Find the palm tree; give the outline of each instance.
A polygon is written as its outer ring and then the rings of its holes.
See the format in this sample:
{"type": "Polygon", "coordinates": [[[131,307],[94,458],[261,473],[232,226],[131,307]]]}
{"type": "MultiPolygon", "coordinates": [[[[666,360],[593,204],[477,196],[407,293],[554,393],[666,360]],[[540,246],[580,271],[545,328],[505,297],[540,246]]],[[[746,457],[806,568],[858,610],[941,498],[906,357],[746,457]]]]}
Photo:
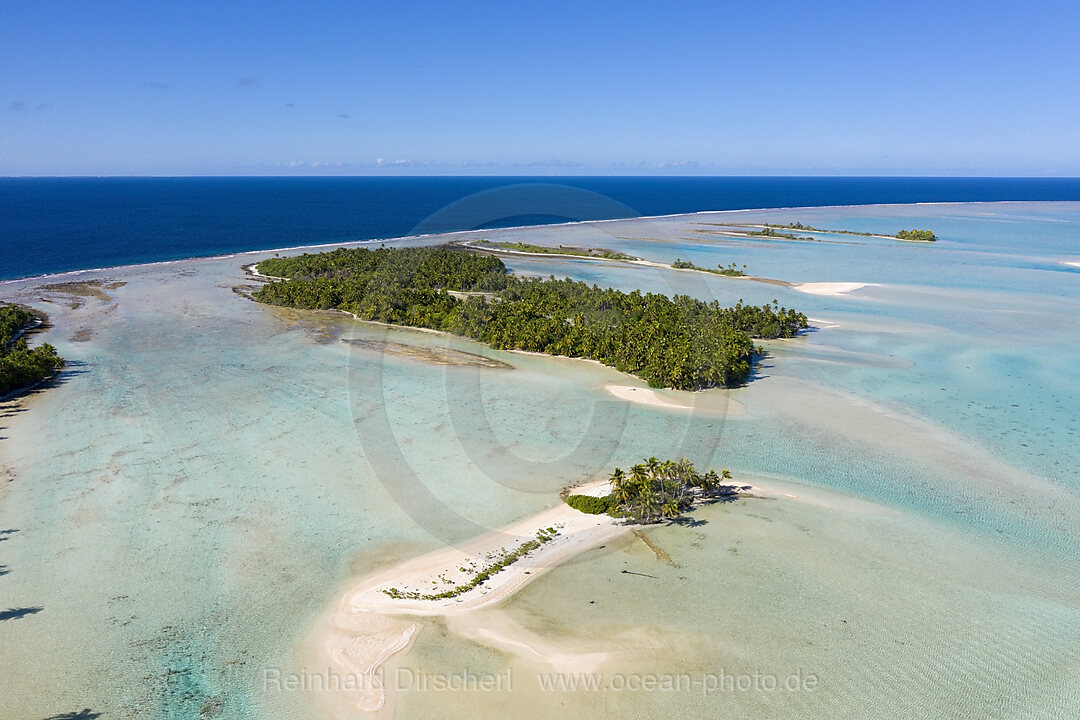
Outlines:
{"type": "Polygon", "coordinates": [[[630,502],[633,495],[632,483],[621,468],[616,467],[610,479],[613,487],[612,493],[616,502],[620,505],[630,502]]]}
{"type": "Polygon", "coordinates": [[[680,498],[684,497],[687,491],[688,487],[697,487],[700,483],[700,478],[693,464],[687,458],[683,458],[674,464],[674,474],[677,481],[677,491],[680,498]]]}
{"type": "Polygon", "coordinates": [[[638,499],[639,503],[639,517],[644,522],[651,522],[656,516],[660,506],[658,499],[651,486],[647,486],[639,495],[638,499]]]}

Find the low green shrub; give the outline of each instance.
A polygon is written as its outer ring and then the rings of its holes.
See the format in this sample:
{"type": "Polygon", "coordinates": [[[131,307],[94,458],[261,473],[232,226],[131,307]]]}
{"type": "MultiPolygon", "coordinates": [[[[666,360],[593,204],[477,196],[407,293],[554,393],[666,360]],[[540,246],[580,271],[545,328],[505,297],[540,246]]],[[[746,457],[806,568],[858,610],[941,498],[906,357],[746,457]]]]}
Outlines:
{"type": "Polygon", "coordinates": [[[607,512],[609,508],[608,497],[599,497],[588,495],[575,494],[567,497],[566,501],[569,506],[581,512],[588,514],[603,514],[607,512]]]}

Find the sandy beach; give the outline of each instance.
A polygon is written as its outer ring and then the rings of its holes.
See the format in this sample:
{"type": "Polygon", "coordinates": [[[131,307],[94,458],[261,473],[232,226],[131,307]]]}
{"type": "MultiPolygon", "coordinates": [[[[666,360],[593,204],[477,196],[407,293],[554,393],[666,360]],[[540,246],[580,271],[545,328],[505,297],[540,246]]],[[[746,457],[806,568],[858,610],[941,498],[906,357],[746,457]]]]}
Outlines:
{"type": "MultiPolygon", "coordinates": [[[[400,564],[366,578],[350,589],[319,625],[312,643],[315,667],[328,667],[343,677],[356,678],[349,688],[342,691],[351,707],[372,713],[383,707],[387,695],[378,677],[379,668],[393,655],[407,648],[420,626],[399,616],[443,616],[460,615],[498,604],[537,577],[564,560],[629,531],[630,527],[606,515],[587,515],[562,504],[457,547],[450,547],[400,564]],[[467,580],[473,568],[483,567],[491,558],[536,537],[537,531],[552,527],[557,533],[553,539],[490,577],[486,582],[455,597],[433,600],[393,598],[382,591],[391,588],[437,592],[467,580]]],[[[566,661],[564,653],[539,646],[505,626],[500,632],[473,629],[466,634],[486,640],[507,651],[537,658],[551,657],[554,662],[566,661]]],[[[609,492],[610,482],[600,481],[575,489],[576,493],[601,496],[609,492]]]]}
{"type": "MultiPolygon", "coordinates": [[[[323,701],[348,713],[372,714],[391,707],[392,689],[384,686],[381,669],[393,656],[408,650],[423,626],[411,618],[440,617],[451,633],[533,664],[573,673],[594,672],[619,651],[585,643],[562,643],[548,639],[517,623],[497,608],[502,602],[563,561],[630,533],[637,527],[604,515],[587,515],[562,504],[456,547],[451,547],[405,561],[363,579],[348,589],[318,624],[307,645],[306,657],[312,668],[326,668],[341,679],[338,686],[323,701]],[[468,578],[470,569],[484,565],[485,561],[536,536],[537,529],[557,529],[555,538],[497,573],[481,585],[452,598],[433,600],[394,598],[383,591],[393,588],[434,593],[468,578]]],[[[752,484],[738,479],[741,498],[793,502],[862,515],[890,514],[889,510],[871,502],[774,481],[751,479],[752,484]]],[[[575,493],[602,496],[611,490],[609,481],[599,481],[574,489],[575,493]]]]}
{"type": "Polygon", "coordinates": [[[814,327],[821,329],[830,329],[842,327],[841,324],[829,320],[809,317],[808,320],[814,327]]]}
{"type": "Polygon", "coordinates": [[[745,416],[746,406],[721,392],[692,393],[681,391],[667,391],[666,396],[653,389],[627,385],[605,384],[604,391],[619,399],[644,406],[683,411],[694,410],[721,411],[730,416],[745,416]],[[677,399],[670,397],[674,395],[686,397],[677,399]]]}
{"type": "Polygon", "coordinates": [[[617,398],[631,402],[656,407],[683,410],[688,410],[694,407],[693,403],[675,403],[660,397],[654,390],[631,386],[608,384],[603,387],[608,393],[617,398]]]}
{"type": "Polygon", "coordinates": [[[835,296],[844,295],[865,287],[877,286],[877,283],[848,282],[811,282],[805,283],[794,284],[792,288],[801,292],[814,295],[835,296]]]}

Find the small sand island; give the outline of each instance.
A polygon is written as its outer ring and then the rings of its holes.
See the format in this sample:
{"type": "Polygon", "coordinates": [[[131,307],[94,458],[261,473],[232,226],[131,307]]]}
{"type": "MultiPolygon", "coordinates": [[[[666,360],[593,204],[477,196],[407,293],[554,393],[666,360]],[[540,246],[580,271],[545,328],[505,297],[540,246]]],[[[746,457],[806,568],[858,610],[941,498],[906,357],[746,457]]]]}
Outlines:
{"type": "Polygon", "coordinates": [[[47,343],[32,348],[28,346],[26,335],[47,325],[47,319],[42,314],[25,307],[13,304],[0,304],[0,397],[32,387],[53,377],[66,364],[53,346],[47,343]]]}
{"type": "Polygon", "coordinates": [[[809,294],[815,295],[838,296],[847,294],[865,287],[877,286],[879,284],[874,283],[856,282],[808,282],[793,285],[793,289],[809,294]]]}
{"type": "Polygon", "coordinates": [[[459,246],[407,248],[347,249],[260,261],[254,276],[272,280],[250,295],[259,302],[293,308],[344,311],[361,320],[427,329],[468,337],[495,348],[590,359],[644,379],[652,386],[688,390],[739,386],[748,380],[753,362],[762,354],[754,339],[791,338],[810,325],[804,314],[777,304],[758,306],[738,304],[726,308],[689,297],[606,289],[567,279],[522,278],[511,275],[499,257],[471,252],[459,246]]]}
{"type": "Polygon", "coordinates": [[[340,691],[352,708],[372,712],[381,709],[387,694],[379,678],[380,668],[393,656],[409,647],[420,626],[399,616],[459,617],[457,626],[486,643],[514,654],[545,658],[560,667],[593,667],[603,661],[602,656],[572,657],[529,645],[532,638],[515,636],[512,628],[474,628],[460,619],[464,614],[496,605],[563,560],[600,545],[640,525],[675,521],[684,513],[706,503],[734,501],[753,486],[731,484],[729,471],[699,473],[687,459],[661,461],[653,456],[625,472],[617,467],[609,478],[575,489],[574,494],[565,494],[565,503],[457,547],[449,548],[402,563],[358,582],[319,624],[310,647],[318,662],[355,681],[340,691]]]}

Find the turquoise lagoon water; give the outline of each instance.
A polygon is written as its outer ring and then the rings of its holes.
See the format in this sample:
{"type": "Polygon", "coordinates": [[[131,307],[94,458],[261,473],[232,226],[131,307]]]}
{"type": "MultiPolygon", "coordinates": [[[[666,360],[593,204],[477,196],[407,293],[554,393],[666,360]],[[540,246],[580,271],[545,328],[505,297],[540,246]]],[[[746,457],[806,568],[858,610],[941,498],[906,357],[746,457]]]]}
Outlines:
{"type": "Polygon", "coordinates": [[[1080,205],[1035,203],[801,209],[490,231],[497,238],[617,248],[652,260],[746,264],[753,275],[793,282],[878,283],[838,297],[749,281],[592,261],[513,259],[513,270],[734,302],[778,301],[814,317],[816,330],[792,341],[768,343],[770,354],[748,387],[708,398],[693,415],[626,405],[605,394],[605,383],[641,383],[591,363],[495,352],[464,341],[257,306],[233,292],[251,255],[111,270],[87,276],[127,282],[103,300],[40,290],[41,280],[4,284],[0,293],[48,310],[56,326],[47,336],[73,364],[58,386],[2,408],[0,507],[0,606],[25,611],[0,623],[0,718],[43,717],[87,708],[106,717],[321,718],[328,714],[316,693],[284,692],[265,685],[267,669],[304,670],[297,654],[314,620],[353,580],[377,568],[511,522],[556,502],[558,490],[646,456],[682,454],[795,496],[704,508],[693,525],[650,528],[647,536],[671,558],[666,562],[633,536],[587,553],[538,579],[492,615],[568,647],[611,651],[604,673],[814,674],[813,691],[654,692],[542,690],[538,678],[550,671],[463,639],[437,621],[427,623],[411,651],[392,660],[390,671],[513,672],[513,693],[400,692],[389,710],[399,717],[551,716],[958,717],[1074,717],[1080,704],[1080,560],[1076,433],[1080,427],[1080,270],[1063,263],[1080,260],[1080,205]],[[710,223],[765,220],[874,232],[929,226],[942,239],[932,247],[851,236],[827,236],[820,243],[738,239],[710,234],[710,223]],[[446,346],[504,361],[511,368],[447,367],[379,348],[387,341],[408,347],[446,346]]]}

